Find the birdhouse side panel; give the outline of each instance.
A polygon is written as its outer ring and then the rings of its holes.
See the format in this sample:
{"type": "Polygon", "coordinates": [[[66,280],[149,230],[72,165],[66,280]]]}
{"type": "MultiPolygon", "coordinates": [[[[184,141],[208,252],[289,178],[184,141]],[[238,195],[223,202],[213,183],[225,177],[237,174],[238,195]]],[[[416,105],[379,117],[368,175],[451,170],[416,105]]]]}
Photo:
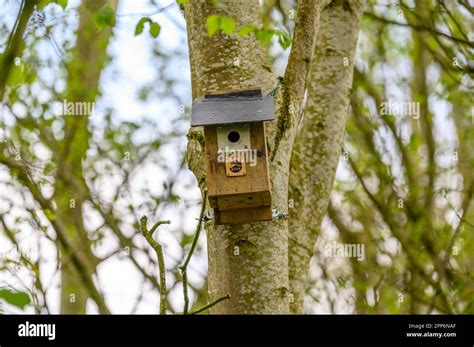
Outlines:
{"type": "Polygon", "coordinates": [[[218,183],[217,173],[218,171],[218,163],[216,159],[218,150],[217,140],[216,125],[211,125],[209,126],[204,126],[205,155],[205,161],[207,173],[207,183],[209,200],[212,208],[212,202],[214,202],[217,195],[218,189],[217,185],[218,183]]]}

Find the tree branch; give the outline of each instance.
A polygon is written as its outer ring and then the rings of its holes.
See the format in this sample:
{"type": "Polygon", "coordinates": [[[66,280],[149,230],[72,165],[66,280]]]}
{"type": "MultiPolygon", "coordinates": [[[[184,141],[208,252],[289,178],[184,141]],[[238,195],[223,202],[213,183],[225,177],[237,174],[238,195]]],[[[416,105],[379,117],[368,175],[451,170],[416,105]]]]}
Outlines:
{"type": "Polygon", "coordinates": [[[166,272],[166,271],[162,246],[153,238],[153,234],[158,227],[163,224],[170,224],[170,221],[159,221],[154,224],[150,230],[147,229],[147,223],[148,219],[147,216],[143,216],[140,220],[141,226],[141,231],[143,235],[147,241],[154,250],[157,256],[159,266],[160,286],[160,314],[166,314],[167,300],[166,272]]]}
{"type": "Polygon", "coordinates": [[[18,57],[21,53],[23,45],[23,34],[27,26],[28,21],[31,16],[38,1],[36,0],[23,0],[15,25],[10,35],[5,53],[2,60],[0,60],[0,100],[2,102],[5,91],[6,84],[10,75],[10,71],[16,57],[18,57]]]}
{"type": "Polygon", "coordinates": [[[225,300],[230,299],[230,295],[228,294],[224,296],[219,298],[212,302],[197,310],[190,313],[192,315],[200,313],[214,306],[220,302],[225,300]]]}
{"type": "Polygon", "coordinates": [[[291,149],[297,130],[299,121],[302,115],[302,108],[304,97],[308,82],[308,78],[313,57],[315,44],[318,36],[320,15],[322,7],[328,1],[324,0],[300,0],[297,4],[297,13],[293,43],[284,77],[281,83],[281,92],[279,96],[279,109],[277,122],[272,139],[272,149],[269,156],[271,163],[275,160],[278,150],[285,150],[286,146],[280,146],[285,138],[291,149]],[[288,131],[290,133],[285,136],[288,131]]]}
{"type": "Polygon", "coordinates": [[[185,260],[183,264],[179,268],[182,274],[183,287],[184,305],[183,314],[187,314],[189,306],[188,286],[187,273],[187,267],[196,247],[200,234],[202,227],[202,223],[207,201],[207,189],[205,189],[203,196],[202,203],[199,220],[196,229],[194,238],[191,247],[185,260]]]}

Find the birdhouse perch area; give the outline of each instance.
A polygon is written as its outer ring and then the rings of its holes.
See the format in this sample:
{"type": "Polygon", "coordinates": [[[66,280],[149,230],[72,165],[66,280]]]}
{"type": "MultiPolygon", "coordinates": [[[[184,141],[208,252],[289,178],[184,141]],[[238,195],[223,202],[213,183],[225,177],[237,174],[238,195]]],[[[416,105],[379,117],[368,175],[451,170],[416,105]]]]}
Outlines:
{"type": "Polygon", "coordinates": [[[275,120],[273,97],[269,96],[262,96],[261,89],[240,91],[229,93],[207,95],[203,98],[192,103],[192,126],[204,126],[205,152],[209,203],[214,211],[214,224],[238,224],[271,220],[272,216],[271,199],[268,158],[264,121],[275,120]]]}

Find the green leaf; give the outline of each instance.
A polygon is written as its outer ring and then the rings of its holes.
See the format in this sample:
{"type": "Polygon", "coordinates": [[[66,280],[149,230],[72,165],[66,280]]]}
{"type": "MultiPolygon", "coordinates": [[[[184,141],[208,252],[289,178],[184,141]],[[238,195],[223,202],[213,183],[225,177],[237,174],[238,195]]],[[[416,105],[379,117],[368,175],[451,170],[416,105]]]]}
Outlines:
{"type": "Polygon", "coordinates": [[[64,9],[66,9],[68,1],[69,0],[55,0],[56,3],[64,9]]]}
{"type": "Polygon", "coordinates": [[[108,26],[113,27],[115,26],[116,22],[116,18],[115,11],[108,5],[103,6],[98,12],[96,12],[94,16],[96,27],[100,30],[101,30],[108,26]]]}
{"type": "Polygon", "coordinates": [[[189,2],[189,0],[177,0],[177,2],[179,5],[183,5],[189,2]]]}
{"type": "Polygon", "coordinates": [[[206,23],[208,32],[208,36],[211,37],[215,35],[220,28],[220,16],[216,15],[212,15],[208,17],[206,23]]]}
{"type": "Polygon", "coordinates": [[[255,31],[256,29],[257,31],[257,26],[253,24],[249,24],[242,27],[241,28],[239,31],[239,35],[242,36],[246,36],[255,31]]]}
{"type": "Polygon", "coordinates": [[[161,30],[161,26],[157,23],[155,22],[150,22],[150,33],[155,39],[158,36],[161,30]]]}
{"type": "Polygon", "coordinates": [[[7,289],[0,289],[0,298],[3,299],[8,303],[20,308],[21,309],[25,309],[23,308],[31,302],[30,298],[28,294],[24,292],[20,292],[14,291],[7,289]]]}
{"type": "Polygon", "coordinates": [[[7,85],[8,85],[13,88],[18,87],[23,81],[26,74],[26,65],[22,64],[17,65],[13,65],[10,70],[10,72],[8,76],[7,85]]]}
{"type": "Polygon", "coordinates": [[[254,31],[254,34],[257,40],[259,40],[262,44],[266,45],[271,41],[271,37],[272,39],[274,33],[273,30],[272,30],[260,29],[262,30],[258,30],[254,31]]]}
{"type": "Polygon", "coordinates": [[[292,41],[291,37],[288,33],[281,31],[275,31],[275,32],[278,36],[278,42],[283,49],[285,50],[290,46],[292,41]]]}
{"type": "Polygon", "coordinates": [[[145,23],[150,22],[151,22],[151,19],[147,17],[144,17],[140,19],[140,20],[137,24],[135,30],[135,36],[140,35],[143,31],[145,23]]]}
{"type": "Polygon", "coordinates": [[[140,20],[137,24],[135,30],[135,36],[139,35],[143,32],[145,24],[149,22],[150,28],[150,33],[152,37],[157,38],[161,30],[161,26],[157,23],[152,21],[149,17],[144,17],[140,19],[140,20]]]}
{"type": "Polygon", "coordinates": [[[211,37],[217,33],[220,30],[229,35],[234,32],[236,26],[235,22],[233,18],[226,16],[212,15],[207,18],[206,24],[208,32],[209,37],[211,37]]]}
{"type": "Polygon", "coordinates": [[[235,27],[236,25],[234,20],[230,17],[226,17],[228,16],[224,17],[221,17],[220,20],[220,29],[224,32],[229,35],[232,34],[235,29],[235,27]]]}
{"type": "Polygon", "coordinates": [[[212,0],[212,2],[211,2],[213,7],[218,9],[222,9],[226,7],[225,4],[224,4],[218,0],[212,0]]]}
{"type": "Polygon", "coordinates": [[[180,243],[181,248],[183,248],[190,244],[191,244],[194,239],[194,235],[189,235],[185,233],[183,233],[180,243]]]}
{"type": "Polygon", "coordinates": [[[239,31],[239,36],[246,36],[253,32],[255,38],[265,45],[269,44],[273,36],[278,36],[278,42],[285,51],[292,43],[292,38],[287,32],[276,29],[260,29],[254,24],[247,24],[249,25],[242,26],[239,31]]]}

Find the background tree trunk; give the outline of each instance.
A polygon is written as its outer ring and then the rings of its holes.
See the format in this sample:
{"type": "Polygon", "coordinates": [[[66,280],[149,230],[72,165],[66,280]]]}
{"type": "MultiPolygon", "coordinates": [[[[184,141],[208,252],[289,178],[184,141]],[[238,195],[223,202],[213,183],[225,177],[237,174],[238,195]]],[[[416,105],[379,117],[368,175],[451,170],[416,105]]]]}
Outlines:
{"type": "MultiPolygon", "coordinates": [[[[77,268],[70,262],[71,251],[80,255],[86,265],[87,276],[92,277],[96,269],[96,258],[91,249],[91,244],[83,224],[83,203],[86,199],[88,190],[83,176],[82,161],[85,158],[89,143],[88,116],[82,115],[65,116],[65,135],[64,140],[61,144],[60,158],[56,175],[55,198],[58,207],[57,212],[58,217],[67,228],[67,232],[72,248],[67,250],[62,246],[61,259],[61,314],[85,314],[86,303],[90,293],[83,284],[77,268]]],[[[115,10],[117,6],[117,0],[85,0],[79,11],[80,21],[77,31],[77,42],[72,52],[72,58],[68,65],[69,81],[65,96],[66,102],[94,102],[98,92],[99,79],[107,57],[106,50],[112,30],[108,27],[101,30],[97,29],[93,14],[106,4],[115,10]]],[[[98,306],[101,313],[106,313],[106,308],[98,306]]]]}

